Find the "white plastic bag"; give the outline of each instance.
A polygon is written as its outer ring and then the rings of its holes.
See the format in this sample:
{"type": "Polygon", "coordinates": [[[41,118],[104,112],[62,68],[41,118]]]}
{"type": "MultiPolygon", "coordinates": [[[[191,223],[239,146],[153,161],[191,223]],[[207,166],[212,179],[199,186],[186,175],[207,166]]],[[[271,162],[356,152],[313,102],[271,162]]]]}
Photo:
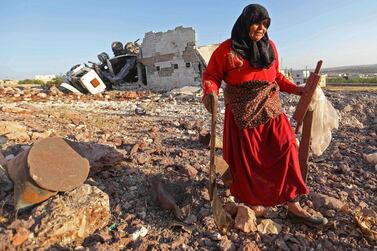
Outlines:
{"type": "Polygon", "coordinates": [[[320,87],[317,87],[314,94],[310,104],[308,110],[313,111],[313,118],[311,134],[311,149],[314,154],[320,156],[326,149],[329,145],[331,141],[332,135],[331,131],[338,128],[339,121],[339,117],[335,109],[327,99],[320,87]]]}

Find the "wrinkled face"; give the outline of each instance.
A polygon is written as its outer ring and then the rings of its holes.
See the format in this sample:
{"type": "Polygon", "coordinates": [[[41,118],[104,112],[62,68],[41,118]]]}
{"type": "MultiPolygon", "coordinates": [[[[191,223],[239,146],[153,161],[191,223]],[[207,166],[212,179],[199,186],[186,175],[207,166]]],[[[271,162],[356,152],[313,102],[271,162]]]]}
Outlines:
{"type": "Polygon", "coordinates": [[[258,41],[262,38],[263,38],[267,30],[268,25],[270,20],[266,19],[262,21],[261,22],[256,24],[252,24],[250,27],[249,32],[250,39],[254,41],[258,41]]]}

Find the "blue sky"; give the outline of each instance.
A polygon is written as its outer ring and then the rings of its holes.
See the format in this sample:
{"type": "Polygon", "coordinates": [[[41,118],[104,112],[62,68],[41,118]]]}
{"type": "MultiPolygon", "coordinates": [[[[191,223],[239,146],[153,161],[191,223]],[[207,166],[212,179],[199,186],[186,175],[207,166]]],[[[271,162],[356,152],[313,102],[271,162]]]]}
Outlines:
{"type": "MultiPolygon", "coordinates": [[[[234,23],[244,7],[252,1],[208,0],[173,1],[169,0],[149,1],[109,0],[105,1],[83,0],[1,0],[0,5],[0,78],[22,79],[39,74],[55,74],[64,73],[73,65],[91,60],[96,61],[96,55],[103,51],[111,55],[111,42],[118,40],[124,42],[143,38],[147,31],[165,31],[181,25],[194,27],[197,32],[198,45],[218,43],[228,38],[234,23]]],[[[265,6],[269,11],[272,21],[269,31],[269,36],[277,45],[283,67],[298,68],[313,67],[318,59],[324,59],[324,67],[377,63],[377,0],[266,0],[256,2],[265,6]]]]}

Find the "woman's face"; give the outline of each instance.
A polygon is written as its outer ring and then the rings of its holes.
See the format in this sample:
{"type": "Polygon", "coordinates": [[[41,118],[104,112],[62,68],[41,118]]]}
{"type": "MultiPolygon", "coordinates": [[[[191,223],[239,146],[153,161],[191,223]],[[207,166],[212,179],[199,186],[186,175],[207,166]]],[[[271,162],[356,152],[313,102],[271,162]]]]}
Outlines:
{"type": "Polygon", "coordinates": [[[267,30],[268,24],[269,23],[268,19],[266,19],[262,21],[261,22],[256,24],[252,24],[250,27],[249,32],[250,39],[254,41],[258,41],[262,38],[263,38],[267,30]]]}

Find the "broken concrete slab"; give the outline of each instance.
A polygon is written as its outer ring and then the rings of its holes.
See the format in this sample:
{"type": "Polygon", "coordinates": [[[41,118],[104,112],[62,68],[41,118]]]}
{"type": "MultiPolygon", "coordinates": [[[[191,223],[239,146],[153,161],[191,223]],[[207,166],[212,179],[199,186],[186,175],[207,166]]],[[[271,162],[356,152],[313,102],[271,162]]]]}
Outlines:
{"type": "Polygon", "coordinates": [[[120,152],[115,149],[115,148],[105,145],[98,144],[94,143],[78,142],[68,141],[67,139],[67,143],[78,153],[84,158],[86,158],[89,162],[90,166],[89,177],[97,173],[107,169],[115,166],[123,161],[124,155],[120,152]]]}
{"type": "Polygon", "coordinates": [[[30,175],[35,182],[42,188],[52,191],[69,191],[84,183],[89,173],[89,161],[78,154],[64,139],[57,137],[51,137],[53,138],[48,138],[38,141],[33,145],[27,158],[27,161],[29,168],[30,175]]]}

